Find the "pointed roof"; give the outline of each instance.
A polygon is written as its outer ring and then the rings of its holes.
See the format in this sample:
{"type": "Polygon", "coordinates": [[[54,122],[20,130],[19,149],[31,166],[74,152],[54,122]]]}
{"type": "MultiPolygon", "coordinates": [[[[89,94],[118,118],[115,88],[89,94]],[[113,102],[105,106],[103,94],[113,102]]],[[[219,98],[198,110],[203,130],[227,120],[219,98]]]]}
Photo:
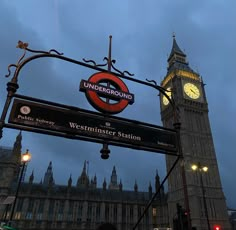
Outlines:
{"type": "Polygon", "coordinates": [[[137,192],[138,191],[138,187],[136,179],[135,178],[134,191],[137,192]]]}
{"type": "Polygon", "coordinates": [[[151,181],[149,181],[149,189],[152,189],[151,181]]]}
{"type": "Polygon", "coordinates": [[[116,169],[114,165],[113,167],[112,173],[111,177],[110,184],[117,185],[117,178],[116,169]]]}
{"type": "Polygon", "coordinates": [[[106,190],[107,183],[106,182],[106,178],[104,178],[103,186],[103,190],[106,190]]]}
{"type": "Polygon", "coordinates": [[[70,176],[68,180],[68,186],[71,187],[72,183],[72,175],[70,173],[70,176]]]}
{"type": "Polygon", "coordinates": [[[168,61],[168,69],[167,67],[168,73],[166,74],[168,74],[174,70],[182,70],[187,71],[192,73],[196,73],[189,67],[189,65],[186,59],[186,54],[181,50],[176,41],[175,35],[173,35],[173,42],[171,51],[169,57],[167,61],[168,61]]]}
{"type": "Polygon", "coordinates": [[[156,170],[156,177],[155,178],[159,180],[159,176],[157,168],[156,170]]]}
{"type": "Polygon", "coordinates": [[[48,170],[52,170],[52,161],[50,161],[48,166],[48,170]]]}
{"type": "Polygon", "coordinates": [[[52,165],[52,161],[50,161],[46,172],[45,173],[43,183],[45,185],[51,184],[49,183],[53,181],[54,183],[53,174],[52,165]]]}
{"type": "Polygon", "coordinates": [[[174,34],[173,36],[173,40],[172,49],[168,59],[168,62],[174,54],[176,54],[180,55],[184,57],[186,57],[186,53],[185,55],[184,53],[179,47],[176,41],[175,36],[174,34]]]}
{"type": "Polygon", "coordinates": [[[22,141],[20,140],[22,140],[22,131],[20,131],[16,138],[16,140],[22,141]]]}
{"type": "Polygon", "coordinates": [[[88,188],[90,183],[89,177],[87,172],[85,171],[87,171],[86,164],[89,162],[85,160],[84,162],[83,169],[81,174],[78,178],[77,183],[77,187],[84,187],[88,188]]]}
{"type": "Polygon", "coordinates": [[[22,136],[22,132],[20,131],[16,137],[14,144],[14,147],[20,144],[21,146],[22,136]]]}
{"type": "Polygon", "coordinates": [[[120,180],[119,186],[119,190],[122,191],[123,187],[122,181],[120,180]]]}
{"type": "Polygon", "coordinates": [[[34,170],[32,170],[32,172],[29,178],[29,182],[32,183],[34,179],[34,170]]]}
{"type": "Polygon", "coordinates": [[[86,160],[84,161],[83,172],[86,173],[86,165],[87,161],[86,160]]]}

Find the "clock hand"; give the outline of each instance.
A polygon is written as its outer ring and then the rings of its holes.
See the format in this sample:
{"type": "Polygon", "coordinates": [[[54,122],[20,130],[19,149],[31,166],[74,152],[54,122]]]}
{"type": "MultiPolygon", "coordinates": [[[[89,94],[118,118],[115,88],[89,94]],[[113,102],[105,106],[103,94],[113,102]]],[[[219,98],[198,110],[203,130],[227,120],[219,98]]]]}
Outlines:
{"type": "Polygon", "coordinates": [[[196,93],[194,90],[190,89],[195,95],[196,93]]]}

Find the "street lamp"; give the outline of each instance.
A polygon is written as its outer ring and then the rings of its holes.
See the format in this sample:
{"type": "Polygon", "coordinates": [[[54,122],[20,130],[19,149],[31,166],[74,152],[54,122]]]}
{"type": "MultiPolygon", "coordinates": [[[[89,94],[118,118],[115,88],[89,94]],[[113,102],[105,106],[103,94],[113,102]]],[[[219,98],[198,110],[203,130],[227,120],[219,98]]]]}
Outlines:
{"type": "Polygon", "coordinates": [[[30,161],[31,157],[31,153],[30,155],[28,148],[26,151],[26,152],[21,155],[21,168],[22,166],[21,170],[20,175],[18,182],[16,191],[15,196],[15,197],[12,208],[11,213],[9,220],[9,226],[11,226],[11,221],[12,221],[15,208],[16,202],[18,195],[22,179],[24,171],[26,164],[30,161]]]}
{"type": "Polygon", "coordinates": [[[199,161],[198,164],[193,164],[191,167],[193,171],[199,171],[200,173],[200,180],[203,197],[203,199],[205,214],[206,218],[208,227],[208,230],[212,229],[210,227],[210,225],[208,215],[207,205],[205,195],[205,189],[203,184],[202,173],[204,173],[208,171],[208,167],[206,166],[202,166],[200,163],[199,161]]]}

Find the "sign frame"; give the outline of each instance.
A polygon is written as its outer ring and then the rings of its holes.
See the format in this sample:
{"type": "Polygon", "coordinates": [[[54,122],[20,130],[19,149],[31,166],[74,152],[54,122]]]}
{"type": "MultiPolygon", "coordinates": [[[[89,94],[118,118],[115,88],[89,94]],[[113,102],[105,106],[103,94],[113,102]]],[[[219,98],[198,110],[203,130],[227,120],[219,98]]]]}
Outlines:
{"type": "Polygon", "coordinates": [[[80,139],[94,142],[103,143],[105,142],[117,146],[162,153],[176,155],[178,147],[177,138],[177,132],[172,129],[163,128],[163,127],[146,123],[119,117],[106,115],[75,107],[67,106],[57,103],[50,102],[20,95],[16,95],[16,98],[13,103],[8,122],[8,126],[15,128],[20,127],[25,130],[52,135],[75,139],[80,139]],[[70,129],[61,125],[60,120],[61,116],[60,113],[64,116],[64,120],[69,121],[71,119],[70,129]],[[58,120],[59,125],[53,124],[51,117],[58,120]],[[31,109],[36,109],[35,114],[40,117],[36,118],[32,113],[31,109]],[[167,137],[171,138],[167,144],[167,137]],[[123,130],[131,131],[130,134],[123,130]],[[161,136],[163,137],[156,137],[155,134],[161,136]],[[86,122],[81,124],[81,120],[86,122]],[[48,119],[46,121],[46,115],[48,119]],[[77,122],[75,121],[80,118],[77,122]]]}

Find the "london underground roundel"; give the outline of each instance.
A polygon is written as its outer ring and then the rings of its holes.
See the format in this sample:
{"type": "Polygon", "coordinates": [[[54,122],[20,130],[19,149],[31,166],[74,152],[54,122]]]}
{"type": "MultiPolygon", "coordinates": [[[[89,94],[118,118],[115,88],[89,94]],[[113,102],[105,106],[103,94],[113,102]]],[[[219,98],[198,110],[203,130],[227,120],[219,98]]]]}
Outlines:
{"type": "Polygon", "coordinates": [[[91,105],[99,111],[105,113],[114,114],[118,113],[122,111],[126,108],[128,104],[133,104],[134,100],[134,95],[130,93],[127,87],[123,81],[119,78],[113,74],[106,72],[100,72],[92,75],[88,80],[89,81],[83,80],[80,83],[80,90],[85,92],[87,98],[91,105]]]}

